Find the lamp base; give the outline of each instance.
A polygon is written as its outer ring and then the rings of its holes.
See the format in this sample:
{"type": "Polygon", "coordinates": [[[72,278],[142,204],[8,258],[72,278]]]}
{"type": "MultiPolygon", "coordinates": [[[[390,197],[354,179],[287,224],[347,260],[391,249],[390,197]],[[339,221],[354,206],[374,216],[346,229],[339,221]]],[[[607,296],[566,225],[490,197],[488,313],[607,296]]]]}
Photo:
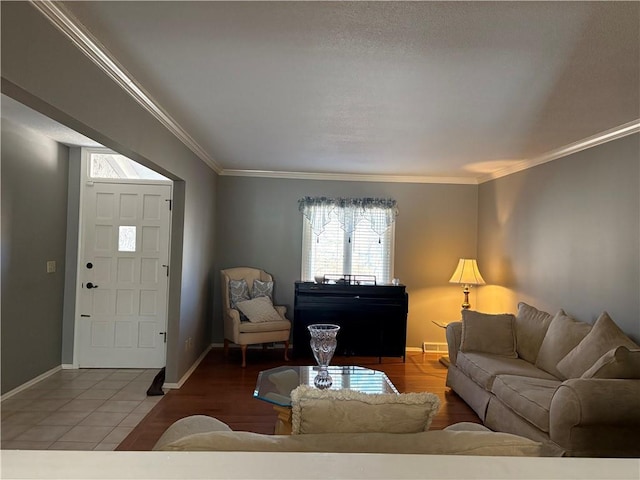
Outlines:
{"type": "Polygon", "coordinates": [[[465,310],[470,308],[469,297],[469,286],[467,285],[465,285],[463,290],[464,296],[464,301],[462,305],[462,308],[465,309],[465,310]]]}

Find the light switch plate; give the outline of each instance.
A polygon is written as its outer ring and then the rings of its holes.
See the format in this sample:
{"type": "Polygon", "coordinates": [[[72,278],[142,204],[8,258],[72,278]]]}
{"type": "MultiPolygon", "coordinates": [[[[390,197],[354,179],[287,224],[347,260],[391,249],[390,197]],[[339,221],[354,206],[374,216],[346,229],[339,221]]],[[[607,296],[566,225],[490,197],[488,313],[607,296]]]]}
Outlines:
{"type": "Polygon", "coordinates": [[[46,265],[47,273],[55,273],[56,271],[56,261],[47,261],[46,265]]]}

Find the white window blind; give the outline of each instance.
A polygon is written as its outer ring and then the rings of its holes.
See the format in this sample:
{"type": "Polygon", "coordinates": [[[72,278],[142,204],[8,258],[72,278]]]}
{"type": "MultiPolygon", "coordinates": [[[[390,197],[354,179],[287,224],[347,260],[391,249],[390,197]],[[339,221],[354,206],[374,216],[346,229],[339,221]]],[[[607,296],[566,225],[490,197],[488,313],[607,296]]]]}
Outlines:
{"type": "MultiPolygon", "coordinates": [[[[343,229],[337,215],[330,217],[330,221],[324,225],[324,229],[320,235],[315,235],[307,218],[303,216],[302,267],[301,278],[305,281],[313,281],[315,276],[330,274],[375,275],[377,283],[390,283],[393,275],[393,261],[395,222],[381,234],[376,233],[372,228],[370,221],[366,219],[361,220],[350,234],[343,229]]],[[[313,206],[309,208],[324,208],[313,206]]]]}

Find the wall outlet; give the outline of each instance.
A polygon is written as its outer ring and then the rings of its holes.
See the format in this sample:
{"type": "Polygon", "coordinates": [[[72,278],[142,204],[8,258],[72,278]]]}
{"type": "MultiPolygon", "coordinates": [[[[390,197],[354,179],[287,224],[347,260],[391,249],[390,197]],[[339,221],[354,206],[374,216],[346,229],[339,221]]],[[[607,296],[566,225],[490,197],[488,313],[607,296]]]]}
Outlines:
{"type": "Polygon", "coordinates": [[[53,261],[47,261],[46,264],[46,272],[49,273],[55,273],[56,271],[56,261],[52,260],[53,261]]]}

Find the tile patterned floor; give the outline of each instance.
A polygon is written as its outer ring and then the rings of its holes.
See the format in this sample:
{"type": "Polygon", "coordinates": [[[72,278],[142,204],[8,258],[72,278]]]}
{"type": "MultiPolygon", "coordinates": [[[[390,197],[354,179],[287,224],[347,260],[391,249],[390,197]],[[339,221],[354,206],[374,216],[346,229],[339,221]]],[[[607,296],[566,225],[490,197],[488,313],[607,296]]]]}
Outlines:
{"type": "Polygon", "coordinates": [[[114,450],[163,396],[147,397],[146,392],[158,370],[128,369],[81,369],[77,370],[62,370],[31,387],[5,400],[0,403],[0,448],[5,449],[93,450],[114,450]]]}

